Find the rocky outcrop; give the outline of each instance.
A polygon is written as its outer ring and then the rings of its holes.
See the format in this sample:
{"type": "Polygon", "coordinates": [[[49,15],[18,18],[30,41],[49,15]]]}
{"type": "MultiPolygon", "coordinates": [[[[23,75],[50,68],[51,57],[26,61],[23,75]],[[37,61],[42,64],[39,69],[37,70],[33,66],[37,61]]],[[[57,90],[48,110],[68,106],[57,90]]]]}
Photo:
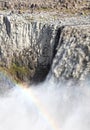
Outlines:
{"type": "MultiPolygon", "coordinates": [[[[59,80],[61,76],[62,77],[66,79],[72,78],[79,79],[88,74],[89,74],[90,68],[90,24],[87,22],[90,20],[85,21],[76,21],[72,18],[68,19],[65,23],[65,19],[59,22],[55,21],[52,23],[38,19],[36,23],[33,19],[25,19],[27,18],[21,15],[6,15],[8,16],[1,15],[0,18],[0,66],[3,68],[7,68],[11,74],[17,77],[21,80],[25,81],[30,80],[36,82],[43,81],[46,77],[49,72],[54,78],[59,80]],[[79,22],[81,22],[81,26],[79,22]]],[[[85,19],[86,20],[86,16],[85,19]]]]}

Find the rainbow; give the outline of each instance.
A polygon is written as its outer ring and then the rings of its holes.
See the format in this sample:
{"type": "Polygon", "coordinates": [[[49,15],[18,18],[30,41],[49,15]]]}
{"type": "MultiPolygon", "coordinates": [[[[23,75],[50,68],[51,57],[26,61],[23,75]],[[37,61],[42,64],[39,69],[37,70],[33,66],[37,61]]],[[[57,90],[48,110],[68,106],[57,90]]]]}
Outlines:
{"type": "Polygon", "coordinates": [[[57,123],[56,122],[51,116],[48,112],[44,107],[38,98],[34,93],[32,88],[27,88],[27,85],[23,84],[25,85],[17,85],[24,91],[24,95],[25,93],[27,97],[28,95],[28,99],[29,97],[30,99],[34,104],[35,106],[38,110],[44,119],[46,122],[47,120],[47,122],[51,128],[53,130],[60,130],[60,129],[57,123]]]}
{"type": "MultiPolygon", "coordinates": [[[[48,124],[52,130],[60,130],[60,129],[57,123],[56,122],[51,116],[48,112],[44,107],[43,105],[38,98],[34,93],[33,89],[31,88],[33,87],[29,88],[28,88],[27,84],[23,83],[25,84],[19,84],[15,86],[19,87],[19,89],[21,89],[26,96],[32,101],[37,109],[40,113],[44,119],[48,124]]],[[[8,75],[7,74],[7,73],[3,71],[2,74],[4,76],[8,75]]],[[[9,79],[12,80],[11,76],[7,78],[11,78],[9,79]]],[[[16,82],[14,80],[13,81],[16,85],[16,82]]]]}

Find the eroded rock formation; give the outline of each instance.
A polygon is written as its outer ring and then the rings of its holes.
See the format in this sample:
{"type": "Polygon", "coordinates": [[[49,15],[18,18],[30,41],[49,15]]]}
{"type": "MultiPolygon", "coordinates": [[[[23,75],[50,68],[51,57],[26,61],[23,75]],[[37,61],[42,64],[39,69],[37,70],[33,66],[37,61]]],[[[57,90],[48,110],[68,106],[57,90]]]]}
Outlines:
{"type": "Polygon", "coordinates": [[[72,78],[79,79],[83,77],[88,74],[89,74],[90,70],[90,24],[86,24],[86,26],[84,22],[81,26],[78,22],[77,26],[74,21],[70,19],[71,23],[67,21],[63,24],[59,22],[54,23],[42,22],[39,21],[35,22],[31,20],[26,20],[24,17],[15,15],[10,15],[6,16],[2,15],[0,17],[0,65],[2,68],[6,68],[14,75],[20,79],[24,81],[31,80],[35,82],[43,81],[46,77],[49,72],[50,70],[50,72],[54,78],[59,79],[61,78],[59,77],[63,77],[66,79],[72,78]]]}
{"type": "Polygon", "coordinates": [[[52,63],[54,46],[55,42],[56,31],[57,31],[55,26],[41,23],[39,22],[30,22],[23,19],[24,18],[20,19],[19,18],[18,16],[16,20],[12,18],[8,16],[8,17],[1,16],[1,22],[0,28],[1,26],[0,39],[0,66],[10,68],[15,69],[14,72],[15,70],[19,79],[25,80],[28,76],[28,80],[29,79],[33,77],[37,80],[41,79],[43,80],[47,74],[50,69],[51,63],[52,63]],[[39,75],[39,79],[38,77],[39,75]]]}

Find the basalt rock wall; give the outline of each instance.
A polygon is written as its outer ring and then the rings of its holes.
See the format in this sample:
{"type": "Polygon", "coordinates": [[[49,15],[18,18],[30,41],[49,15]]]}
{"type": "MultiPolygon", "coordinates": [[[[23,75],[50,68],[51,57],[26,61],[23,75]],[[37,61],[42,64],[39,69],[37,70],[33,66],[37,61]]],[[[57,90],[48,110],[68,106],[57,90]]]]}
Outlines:
{"type": "Polygon", "coordinates": [[[34,77],[34,80],[43,80],[49,71],[52,63],[52,61],[54,54],[56,38],[55,38],[57,34],[58,30],[57,26],[48,24],[49,23],[42,23],[38,22],[28,21],[23,18],[16,17],[4,16],[2,15],[0,18],[0,66],[14,69],[15,72],[18,77],[19,78],[23,80],[30,79],[34,77]]]}
{"type": "Polygon", "coordinates": [[[56,24],[52,24],[47,22],[42,22],[38,21],[36,22],[32,20],[27,20],[23,17],[15,16],[14,17],[1,15],[0,18],[0,65],[2,68],[6,68],[17,77],[22,80],[27,81],[27,80],[31,80],[35,82],[43,81],[46,77],[49,72],[52,77],[59,80],[61,76],[62,77],[66,79],[72,78],[79,79],[89,74],[90,70],[90,25],[76,25],[74,26],[70,25],[66,25],[62,26],[60,23],[56,24]]]}

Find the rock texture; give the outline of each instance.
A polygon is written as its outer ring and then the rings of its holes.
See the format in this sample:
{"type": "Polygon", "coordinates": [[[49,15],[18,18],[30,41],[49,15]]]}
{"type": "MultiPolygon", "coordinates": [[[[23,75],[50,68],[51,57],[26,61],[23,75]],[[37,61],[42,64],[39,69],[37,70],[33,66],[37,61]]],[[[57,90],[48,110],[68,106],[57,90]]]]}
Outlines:
{"type": "Polygon", "coordinates": [[[26,1],[20,0],[13,0],[15,1],[9,0],[0,0],[0,9],[5,10],[9,9],[14,10],[22,10],[18,12],[22,12],[26,10],[31,10],[31,12],[32,12],[39,9],[42,10],[46,10],[51,9],[55,10],[54,9],[62,11],[61,10],[65,11],[64,10],[64,9],[68,9],[72,10],[73,9],[75,11],[81,11],[85,10],[84,11],[88,9],[89,11],[90,9],[90,0],[72,0],[74,1],[70,0],[37,0],[39,1],[35,0],[24,0],[26,1]]]}
{"type": "Polygon", "coordinates": [[[0,21],[0,62],[0,66],[14,69],[15,72],[19,79],[26,80],[27,78],[30,79],[34,76],[34,80],[44,79],[48,72],[50,68],[52,61],[53,57],[53,53],[55,41],[56,27],[52,25],[47,24],[38,22],[30,22],[21,17],[17,17],[17,16],[13,18],[14,17],[7,16],[7,17],[2,15],[0,21]],[[39,75],[39,79],[38,77],[39,75]]]}
{"type": "Polygon", "coordinates": [[[82,25],[84,26],[68,26],[63,29],[60,39],[59,38],[59,43],[57,49],[57,53],[53,61],[52,70],[52,72],[56,78],[56,79],[60,79],[61,76],[65,78],[66,79],[74,78],[77,79],[81,79],[85,78],[86,75],[90,73],[90,26],[86,26],[82,25]]]}
{"type": "Polygon", "coordinates": [[[38,19],[37,21],[30,19],[30,16],[25,16],[8,14],[10,15],[1,15],[0,18],[0,66],[3,68],[7,68],[10,72],[13,75],[24,81],[31,80],[35,82],[43,81],[46,77],[49,72],[50,70],[50,72],[54,78],[59,79],[62,77],[67,78],[65,79],[74,78],[79,79],[85,75],[89,74],[90,70],[90,30],[89,17],[85,17],[85,19],[81,20],[79,18],[75,22],[75,18],[69,18],[66,20],[62,18],[58,22],[57,20],[52,22],[52,23],[44,20],[38,19]]]}

